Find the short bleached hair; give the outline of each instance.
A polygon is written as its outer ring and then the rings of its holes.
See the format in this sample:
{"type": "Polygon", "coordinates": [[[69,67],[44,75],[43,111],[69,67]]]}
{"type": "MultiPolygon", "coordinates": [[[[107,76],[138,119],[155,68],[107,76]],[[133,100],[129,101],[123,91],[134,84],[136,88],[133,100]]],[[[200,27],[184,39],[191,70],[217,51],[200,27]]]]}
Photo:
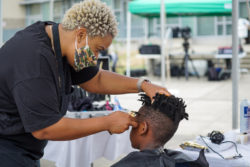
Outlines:
{"type": "Polygon", "coordinates": [[[85,0],[82,2],[78,3],[74,5],[66,12],[62,21],[62,25],[64,29],[69,30],[73,30],[79,27],[83,27],[87,29],[87,34],[92,37],[99,36],[105,37],[107,34],[111,34],[114,38],[117,34],[117,22],[115,17],[110,8],[104,3],[99,0],[85,0]]]}

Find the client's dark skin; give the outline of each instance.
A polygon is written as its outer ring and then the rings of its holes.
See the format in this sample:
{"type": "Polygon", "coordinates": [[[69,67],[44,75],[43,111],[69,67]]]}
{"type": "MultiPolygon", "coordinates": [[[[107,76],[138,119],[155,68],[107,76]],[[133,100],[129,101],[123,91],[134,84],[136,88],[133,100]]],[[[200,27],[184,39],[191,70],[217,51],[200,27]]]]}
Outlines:
{"type": "Polygon", "coordinates": [[[130,138],[132,147],[141,150],[152,150],[164,146],[165,143],[172,138],[178,127],[179,123],[183,118],[187,119],[188,115],[185,111],[185,105],[182,99],[172,96],[168,97],[162,94],[157,93],[152,103],[151,100],[147,95],[141,95],[140,101],[142,101],[143,105],[135,115],[135,119],[138,123],[138,126],[133,128],[130,134],[130,138]]]}
{"type": "MultiPolygon", "coordinates": [[[[141,122],[138,121],[138,127],[136,128],[132,128],[132,130],[130,134],[130,138],[133,149],[134,148],[141,150],[150,149],[154,149],[161,146],[159,144],[155,142],[154,137],[153,130],[151,126],[149,126],[150,124],[150,122],[146,120],[145,120],[141,122]]],[[[139,117],[139,115],[143,113],[143,110],[145,110],[145,107],[141,107],[139,111],[137,112],[140,113],[136,116],[139,117]]]]}
{"type": "Polygon", "coordinates": [[[168,96],[161,94],[157,93],[154,97],[153,102],[146,94],[141,94],[141,98],[140,101],[142,101],[143,105],[138,112],[131,112],[131,116],[135,117],[136,121],[138,122],[138,126],[133,128],[130,134],[130,138],[132,147],[141,150],[132,152],[118,162],[112,165],[111,167],[178,167],[208,167],[209,165],[205,157],[204,152],[201,152],[198,159],[194,161],[190,158],[184,154],[180,152],[167,149],[163,147],[174,135],[176,131],[181,120],[188,119],[188,115],[185,111],[186,106],[184,101],[180,98],[173,96],[168,96]]]}

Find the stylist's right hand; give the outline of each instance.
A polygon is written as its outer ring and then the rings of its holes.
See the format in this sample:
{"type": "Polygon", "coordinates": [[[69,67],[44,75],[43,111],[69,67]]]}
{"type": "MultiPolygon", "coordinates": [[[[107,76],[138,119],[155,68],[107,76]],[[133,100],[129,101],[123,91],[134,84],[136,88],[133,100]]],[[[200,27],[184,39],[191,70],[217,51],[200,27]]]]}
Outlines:
{"type": "Polygon", "coordinates": [[[132,117],[127,113],[119,111],[116,111],[107,116],[109,120],[108,123],[108,129],[109,133],[114,134],[119,134],[124,132],[125,131],[129,129],[129,126],[135,127],[139,126],[138,125],[134,118],[132,117]]]}

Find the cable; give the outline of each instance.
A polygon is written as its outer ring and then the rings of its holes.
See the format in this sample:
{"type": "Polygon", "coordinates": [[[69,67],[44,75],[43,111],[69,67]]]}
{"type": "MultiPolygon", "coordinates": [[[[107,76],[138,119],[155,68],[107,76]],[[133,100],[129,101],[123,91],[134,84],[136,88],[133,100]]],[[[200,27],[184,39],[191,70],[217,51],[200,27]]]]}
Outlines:
{"type": "Polygon", "coordinates": [[[239,154],[233,157],[235,159],[243,157],[238,151],[238,148],[236,143],[232,141],[225,141],[221,143],[233,143],[235,147],[236,153],[239,154]]]}
{"type": "Polygon", "coordinates": [[[231,141],[224,141],[221,143],[230,143],[234,144],[237,154],[239,154],[238,151],[238,149],[236,143],[231,141]]]}
{"type": "MultiPolygon", "coordinates": [[[[235,142],[231,141],[224,141],[220,144],[229,143],[233,143],[234,144],[237,155],[232,157],[235,159],[243,157],[242,155],[238,153],[238,151],[237,144],[235,142]]],[[[200,135],[200,137],[207,147],[222,158],[223,159],[225,160],[226,158],[216,151],[210,147],[204,139],[205,137],[200,135]]]]}
{"type": "Polygon", "coordinates": [[[222,155],[214,150],[207,144],[203,138],[205,138],[205,137],[200,135],[200,137],[207,147],[211,150],[218,155],[223,159],[225,159],[222,155]]]}

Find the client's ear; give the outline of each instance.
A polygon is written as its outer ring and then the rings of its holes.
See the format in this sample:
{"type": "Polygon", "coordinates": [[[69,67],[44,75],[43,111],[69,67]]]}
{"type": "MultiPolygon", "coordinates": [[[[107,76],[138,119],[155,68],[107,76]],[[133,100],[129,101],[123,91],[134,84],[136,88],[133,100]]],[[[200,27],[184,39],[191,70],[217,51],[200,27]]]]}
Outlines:
{"type": "Polygon", "coordinates": [[[148,130],[148,123],[145,121],[144,121],[140,123],[139,128],[139,133],[140,135],[144,135],[147,134],[148,130]]]}

